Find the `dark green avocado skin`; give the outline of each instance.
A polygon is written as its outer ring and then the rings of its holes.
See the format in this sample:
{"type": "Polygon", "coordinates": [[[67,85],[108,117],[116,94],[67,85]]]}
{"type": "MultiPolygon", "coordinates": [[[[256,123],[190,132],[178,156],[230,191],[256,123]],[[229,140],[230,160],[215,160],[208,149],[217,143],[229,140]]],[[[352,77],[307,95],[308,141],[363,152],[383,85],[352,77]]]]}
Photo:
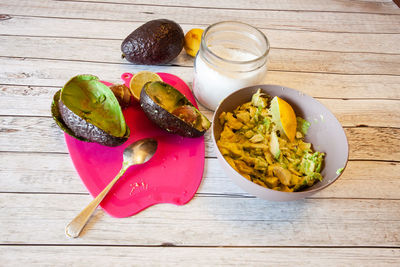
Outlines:
{"type": "Polygon", "coordinates": [[[165,19],[159,19],[147,22],[138,28],[125,38],[121,45],[121,49],[123,56],[130,62],[135,64],[150,65],[157,65],[167,63],[171,61],[178,56],[182,49],[184,44],[184,33],[181,27],[173,21],[165,19]]]}
{"type": "MultiPolygon", "coordinates": [[[[193,138],[203,136],[207,130],[200,131],[188,124],[184,121],[170,113],[155,102],[149,94],[147,93],[146,86],[150,85],[150,83],[146,83],[141,92],[140,99],[140,105],[146,116],[153,122],[161,128],[171,133],[181,135],[179,136],[189,137],[193,138]]],[[[185,104],[191,104],[187,99],[185,104]]]]}
{"type": "Polygon", "coordinates": [[[63,121],[68,128],[77,136],[86,139],[90,142],[94,142],[102,144],[102,145],[114,147],[122,144],[129,139],[125,137],[116,137],[109,134],[92,124],[86,121],[78,116],[66,107],[60,99],[58,105],[60,114],[63,121]]]}

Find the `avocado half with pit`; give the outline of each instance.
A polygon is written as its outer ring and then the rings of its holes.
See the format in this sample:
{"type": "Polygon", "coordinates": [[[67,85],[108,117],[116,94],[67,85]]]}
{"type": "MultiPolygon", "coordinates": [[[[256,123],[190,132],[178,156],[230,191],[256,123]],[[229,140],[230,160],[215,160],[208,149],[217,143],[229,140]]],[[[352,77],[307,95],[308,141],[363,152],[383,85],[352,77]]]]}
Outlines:
{"type": "Polygon", "coordinates": [[[128,140],[130,132],[117,99],[109,87],[100,82],[97,76],[90,75],[78,75],[69,80],[61,90],[57,91],[53,98],[52,107],[51,106],[52,115],[58,126],[65,132],[71,136],[79,140],[89,142],[95,142],[107,146],[118,146],[128,140]]]}
{"type": "Polygon", "coordinates": [[[209,120],[180,92],[172,86],[163,82],[157,81],[155,82],[149,82],[145,84],[141,92],[140,99],[140,104],[144,112],[148,118],[160,127],[168,132],[187,137],[198,137],[203,135],[210,128],[211,124],[209,120]]]}

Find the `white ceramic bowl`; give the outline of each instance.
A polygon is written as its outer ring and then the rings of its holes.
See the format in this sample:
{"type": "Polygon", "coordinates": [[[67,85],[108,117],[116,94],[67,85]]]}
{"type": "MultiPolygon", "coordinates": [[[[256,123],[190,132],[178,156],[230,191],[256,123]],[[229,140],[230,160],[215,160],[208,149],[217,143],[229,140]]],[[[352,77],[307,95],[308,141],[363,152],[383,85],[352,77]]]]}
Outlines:
{"type": "Polygon", "coordinates": [[[214,113],[212,131],[212,139],[217,157],[227,176],[231,178],[234,182],[244,190],[249,193],[260,198],[273,201],[288,201],[300,199],[307,197],[319,191],[333,183],[342,174],[337,172],[338,169],[345,168],[348,160],[348,142],[342,126],[335,117],[328,109],[315,99],[296,90],[276,85],[258,85],[241,89],[226,97],[219,105],[214,113]],[[321,173],[324,178],[311,187],[299,192],[282,192],[266,188],[252,182],[245,178],[231,167],[222,155],[217,146],[215,141],[219,139],[222,128],[218,118],[222,112],[232,111],[240,105],[251,100],[252,95],[260,88],[264,92],[273,97],[277,96],[283,99],[292,106],[297,116],[304,118],[311,123],[308,133],[304,140],[312,144],[314,149],[325,153],[324,162],[321,173]]]}

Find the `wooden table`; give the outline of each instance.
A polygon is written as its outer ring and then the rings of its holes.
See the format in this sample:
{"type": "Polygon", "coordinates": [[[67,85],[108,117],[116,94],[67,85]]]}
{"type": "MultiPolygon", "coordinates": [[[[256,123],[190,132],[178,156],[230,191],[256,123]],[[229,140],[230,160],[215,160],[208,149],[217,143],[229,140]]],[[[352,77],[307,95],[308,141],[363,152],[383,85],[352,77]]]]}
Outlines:
{"type": "MultiPolygon", "coordinates": [[[[4,0],[0,3],[0,123],[0,266],[31,265],[184,265],[286,265],[379,266],[400,265],[400,9],[391,1],[294,0],[284,1],[249,1],[117,0],[54,1],[4,0]],[[328,188],[308,199],[292,202],[276,203],[262,200],[245,193],[227,178],[218,163],[210,139],[210,133],[206,134],[206,163],[203,181],[194,199],[185,206],[165,204],[154,206],[132,217],[123,219],[112,218],[99,209],[80,239],[67,239],[64,233],[64,226],[92,199],[74,170],[62,133],[51,118],[50,105],[53,94],[73,75],[89,72],[111,82],[119,82],[120,73],[146,70],[171,73],[179,76],[191,86],[193,59],[183,53],[168,66],[141,66],[131,64],[120,58],[120,43],[129,33],[145,22],[157,18],[167,18],[178,22],[186,32],[195,27],[203,28],[212,23],[224,20],[239,20],[256,26],[267,35],[272,46],[269,57],[269,71],[264,82],[295,88],[315,97],[335,114],[345,129],[350,145],[350,161],[342,177],[328,188]]],[[[213,113],[203,110],[210,118],[213,113]]]]}

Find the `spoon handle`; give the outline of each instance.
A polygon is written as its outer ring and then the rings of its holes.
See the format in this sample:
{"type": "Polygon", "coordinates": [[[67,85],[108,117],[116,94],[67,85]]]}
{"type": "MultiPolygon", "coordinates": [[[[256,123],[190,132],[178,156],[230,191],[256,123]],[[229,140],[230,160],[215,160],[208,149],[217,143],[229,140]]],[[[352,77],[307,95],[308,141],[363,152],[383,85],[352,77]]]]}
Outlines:
{"type": "Polygon", "coordinates": [[[114,179],[104,188],[102,192],[85,207],[65,228],[65,232],[68,237],[74,238],[78,237],[84,227],[89,220],[92,214],[93,214],[97,207],[101,202],[113,186],[125,172],[127,168],[124,164],[120,171],[114,179]]]}

